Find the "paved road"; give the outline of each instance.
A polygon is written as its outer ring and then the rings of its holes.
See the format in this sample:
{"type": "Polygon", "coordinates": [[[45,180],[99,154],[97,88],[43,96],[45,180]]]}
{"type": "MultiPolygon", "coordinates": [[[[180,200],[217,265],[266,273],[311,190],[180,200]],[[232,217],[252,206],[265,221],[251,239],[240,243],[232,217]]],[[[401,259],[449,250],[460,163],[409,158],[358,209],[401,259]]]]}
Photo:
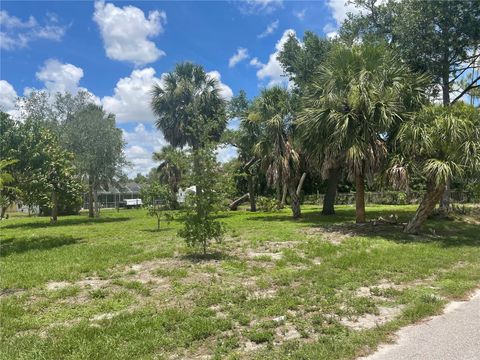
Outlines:
{"type": "Polygon", "coordinates": [[[437,316],[423,323],[406,327],[397,332],[397,340],[395,344],[382,345],[376,353],[361,359],[368,360],[480,360],[480,290],[468,301],[450,303],[446,308],[443,315],[437,316]]]}

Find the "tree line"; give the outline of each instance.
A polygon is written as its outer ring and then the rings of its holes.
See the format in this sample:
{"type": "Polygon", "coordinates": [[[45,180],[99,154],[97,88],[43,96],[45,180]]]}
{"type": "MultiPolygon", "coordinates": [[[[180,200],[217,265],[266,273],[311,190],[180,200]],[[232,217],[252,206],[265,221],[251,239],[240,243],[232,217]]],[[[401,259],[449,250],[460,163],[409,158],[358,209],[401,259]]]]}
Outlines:
{"type": "MultiPolygon", "coordinates": [[[[185,226],[179,233],[191,245],[201,245],[205,253],[209,240],[220,240],[224,229],[215,217],[215,212],[224,206],[225,194],[238,193],[239,183],[244,181],[247,192],[238,200],[249,200],[251,211],[256,211],[259,189],[274,194],[276,207],[290,206],[294,218],[300,218],[302,188],[316,179],[326,184],[322,211],[323,215],[334,215],[336,194],[340,185],[346,184],[355,190],[356,223],[366,222],[365,191],[370,186],[388,186],[395,189],[410,188],[412,183],[421,184],[425,193],[414,216],[405,228],[408,233],[417,233],[438,202],[446,212],[451,185],[461,181],[474,187],[480,177],[480,118],[478,106],[478,90],[480,86],[480,7],[477,0],[438,2],[354,0],[361,12],[349,15],[334,39],[326,39],[307,31],[301,40],[291,34],[279,53],[278,59],[289,81],[289,87],[274,86],[262,90],[258,96],[251,98],[243,91],[229,101],[222,98],[218,81],[207,74],[202,66],[188,62],[179,63],[151,90],[150,99],[156,125],[170,145],[153,155],[160,164],[152,174],[153,182],[144,192],[152,206],[161,202],[163,208],[178,208],[175,195],[181,184],[195,185],[196,192],[187,199],[185,226]],[[238,155],[234,162],[220,165],[215,156],[216,149],[222,143],[236,147],[238,155]],[[239,120],[238,129],[227,129],[227,121],[234,118],[239,120]]],[[[126,164],[121,133],[115,126],[115,118],[96,105],[89,94],[81,91],[77,95],[34,92],[22,99],[19,107],[21,120],[14,120],[2,112],[0,144],[4,161],[0,164],[2,207],[18,197],[28,204],[38,204],[51,208],[53,222],[61,205],[78,198],[79,190],[88,189],[91,217],[98,213],[97,189],[121,177],[121,168],[126,164]]],[[[159,223],[158,209],[151,208],[150,213],[156,215],[159,223]]]]}
{"type": "Polygon", "coordinates": [[[52,95],[44,91],[34,91],[20,99],[17,108],[18,116],[14,119],[6,113],[0,111],[0,150],[2,158],[10,163],[2,168],[2,174],[9,179],[0,188],[1,217],[4,217],[6,208],[14,202],[21,202],[31,209],[35,206],[39,206],[41,211],[51,215],[51,222],[55,223],[59,214],[77,213],[81,206],[83,193],[87,191],[89,199],[89,217],[98,216],[99,210],[97,194],[101,186],[106,187],[122,174],[122,168],[126,163],[122,133],[116,126],[114,115],[106,113],[101,106],[96,105],[92,96],[83,90],[74,95],[67,93],[59,93],[52,95]]]}
{"type": "Polygon", "coordinates": [[[251,100],[243,90],[227,104],[219,95],[218,83],[207,75],[201,66],[187,62],[179,64],[165,79],[165,85],[153,88],[151,106],[156,116],[156,127],[162,131],[172,148],[154,156],[163,162],[159,171],[169,184],[178,184],[181,166],[175,164],[175,149],[189,148],[193,156],[192,173],[196,180],[195,210],[190,218],[197,225],[195,232],[187,226],[184,235],[202,240],[216,238],[220,231],[209,216],[215,192],[211,186],[221,178],[211,154],[218,143],[229,143],[238,149],[237,163],[248,184],[248,192],[238,200],[249,199],[251,211],[255,211],[258,183],[263,182],[275,192],[279,208],[289,202],[294,219],[301,216],[300,195],[306,176],[322,178],[327,184],[322,213],[326,215],[334,214],[335,199],[339,182],[346,177],[354,186],[356,194],[356,223],[365,223],[365,187],[378,179],[396,189],[407,188],[412,179],[424,184],[425,192],[417,211],[405,228],[408,233],[417,233],[438,202],[448,209],[448,192],[453,181],[478,182],[480,166],[480,119],[478,107],[474,107],[479,81],[480,8],[477,1],[417,2],[413,0],[378,2],[372,0],[356,0],[355,4],[363,9],[359,15],[350,14],[335,39],[322,38],[308,31],[301,41],[292,34],[277,57],[290,81],[289,88],[274,86],[263,90],[251,100]],[[227,118],[239,118],[240,124],[237,130],[226,130],[227,118]],[[463,101],[468,95],[471,105],[463,101]]]}

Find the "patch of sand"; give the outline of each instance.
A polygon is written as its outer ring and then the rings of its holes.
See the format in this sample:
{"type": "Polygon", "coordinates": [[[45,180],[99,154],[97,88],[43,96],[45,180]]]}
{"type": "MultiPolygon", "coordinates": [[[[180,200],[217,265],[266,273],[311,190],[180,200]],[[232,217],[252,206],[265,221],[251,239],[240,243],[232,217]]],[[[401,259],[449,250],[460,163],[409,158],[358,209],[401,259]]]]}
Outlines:
{"type": "Polygon", "coordinates": [[[354,330],[361,330],[370,329],[375,327],[380,326],[389,322],[396,318],[401,312],[404,307],[403,305],[395,307],[379,307],[379,314],[365,314],[359,317],[355,318],[341,318],[340,321],[342,324],[354,330]]]}

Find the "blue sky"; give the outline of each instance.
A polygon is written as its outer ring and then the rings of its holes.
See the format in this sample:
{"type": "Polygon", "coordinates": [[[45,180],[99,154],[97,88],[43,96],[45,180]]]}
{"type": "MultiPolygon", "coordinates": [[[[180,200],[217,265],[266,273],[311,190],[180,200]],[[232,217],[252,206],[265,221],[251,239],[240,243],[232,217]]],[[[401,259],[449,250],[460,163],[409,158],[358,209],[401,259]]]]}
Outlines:
{"type": "MultiPolygon", "coordinates": [[[[287,82],[276,59],[276,53],[289,32],[301,38],[305,30],[313,31],[322,36],[332,36],[351,7],[344,6],[344,0],[313,1],[250,0],[246,1],[62,1],[2,1],[0,17],[0,52],[0,107],[14,115],[15,98],[22,95],[31,88],[44,89],[51,92],[62,91],[74,92],[86,88],[106,110],[117,114],[117,125],[124,130],[127,157],[133,164],[128,173],[147,172],[153,165],[150,154],[165,144],[163,137],[153,126],[154,117],[148,107],[149,99],[148,92],[153,83],[161,81],[161,74],[173,69],[175,63],[187,60],[202,64],[207,72],[221,82],[223,96],[229,98],[243,88],[251,98],[263,87],[279,84],[287,87],[287,82]]],[[[232,148],[219,149],[219,158],[224,161],[235,154],[232,148]]]]}

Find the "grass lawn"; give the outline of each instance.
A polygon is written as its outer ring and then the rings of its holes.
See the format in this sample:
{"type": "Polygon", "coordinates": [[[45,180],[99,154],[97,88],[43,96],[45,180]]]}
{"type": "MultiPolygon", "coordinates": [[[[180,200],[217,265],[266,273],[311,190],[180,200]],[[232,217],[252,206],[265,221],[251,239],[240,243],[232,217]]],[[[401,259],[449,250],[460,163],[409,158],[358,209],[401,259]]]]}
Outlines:
{"type": "MultiPolygon", "coordinates": [[[[144,210],[102,211],[100,219],[90,220],[84,215],[59,218],[58,225],[50,226],[47,218],[16,217],[0,223],[1,359],[8,359],[308,359],[351,359],[371,351],[399,327],[439,312],[448,300],[463,297],[480,284],[480,217],[446,221],[430,221],[422,236],[404,235],[396,225],[354,226],[354,208],[346,206],[338,208],[338,216],[322,217],[316,207],[305,207],[302,220],[292,221],[289,210],[271,214],[240,211],[219,214],[228,229],[224,243],[211,246],[209,256],[194,255],[176,234],[181,225],[178,220],[164,225],[160,231],[155,231],[156,223],[144,210]]],[[[414,206],[377,206],[367,208],[367,216],[374,218],[396,213],[403,222],[414,212],[414,206]]]]}

